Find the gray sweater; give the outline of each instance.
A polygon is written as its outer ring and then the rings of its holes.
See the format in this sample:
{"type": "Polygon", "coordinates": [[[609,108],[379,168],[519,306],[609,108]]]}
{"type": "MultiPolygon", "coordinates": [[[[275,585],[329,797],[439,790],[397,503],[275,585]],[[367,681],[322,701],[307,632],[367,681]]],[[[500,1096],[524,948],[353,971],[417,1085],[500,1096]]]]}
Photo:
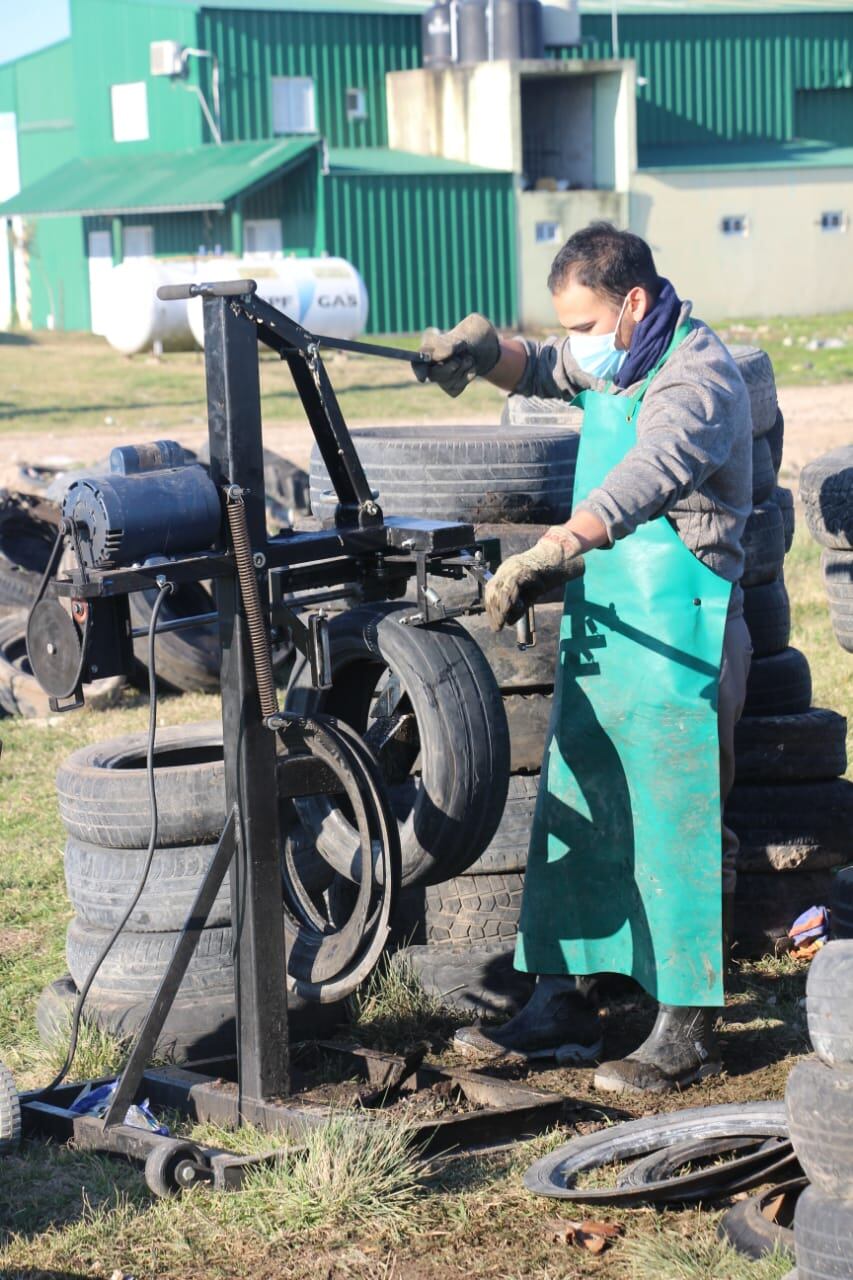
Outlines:
{"type": "MultiPolygon", "coordinates": [[[[735,363],[722,341],[703,322],[684,339],[650,383],[636,421],[637,443],[575,509],[594,513],[605,525],[611,544],[634,531],[640,523],[666,515],[689,550],[722,577],[736,584],[743,573],[744,557],[741,540],[752,505],[752,431],[748,393],[735,363]]],[[[522,338],[528,361],[516,393],[569,400],[585,388],[630,396],[639,392],[641,382],[622,391],[582,371],[572,356],[568,338],[550,338],[540,343],[522,338]]],[[[684,302],[679,322],[690,317],[691,303],[684,302]]],[[[732,604],[740,603],[740,590],[735,591],[732,604]]]]}

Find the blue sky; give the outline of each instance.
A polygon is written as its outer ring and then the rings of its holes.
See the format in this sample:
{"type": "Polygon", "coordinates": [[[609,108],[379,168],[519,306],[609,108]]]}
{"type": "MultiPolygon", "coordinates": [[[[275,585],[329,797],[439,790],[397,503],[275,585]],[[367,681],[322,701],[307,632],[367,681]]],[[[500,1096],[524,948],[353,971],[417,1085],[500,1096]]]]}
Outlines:
{"type": "Polygon", "coordinates": [[[69,34],[68,0],[11,0],[0,0],[0,64],[62,39],[69,34]]]}

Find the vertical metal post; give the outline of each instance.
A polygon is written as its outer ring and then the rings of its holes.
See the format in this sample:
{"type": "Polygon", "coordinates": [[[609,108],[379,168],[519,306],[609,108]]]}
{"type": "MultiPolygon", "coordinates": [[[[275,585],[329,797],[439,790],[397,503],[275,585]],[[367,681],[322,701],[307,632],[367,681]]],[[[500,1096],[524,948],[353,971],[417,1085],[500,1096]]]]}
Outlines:
{"type": "MultiPolygon", "coordinates": [[[[283,910],[276,769],[276,737],[263,725],[251,649],[235,576],[216,581],[222,656],[221,674],[226,805],[238,807],[237,851],[231,869],[232,922],[238,941],[235,973],[241,1118],[246,1105],[288,1093],[288,1039],[283,910]]],[[[251,544],[258,550],[266,545],[262,434],[256,325],[232,309],[228,298],[210,297],[204,299],[205,357],[208,404],[211,476],[216,484],[237,484],[243,491],[251,544]]],[[[263,605],[269,604],[268,574],[261,570],[258,581],[263,605]]]]}
{"type": "Polygon", "coordinates": [[[618,0],[612,0],[611,15],[611,29],[612,57],[619,60],[620,54],[619,29],[618,0]]]}

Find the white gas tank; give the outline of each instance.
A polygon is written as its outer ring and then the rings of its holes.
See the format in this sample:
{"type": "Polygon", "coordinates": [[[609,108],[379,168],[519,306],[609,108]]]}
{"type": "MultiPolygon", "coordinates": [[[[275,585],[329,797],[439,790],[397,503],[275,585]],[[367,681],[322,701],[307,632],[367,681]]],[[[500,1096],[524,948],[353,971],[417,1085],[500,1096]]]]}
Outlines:
{"type": "MultiPolygon", "coordinates": [[[[256,280],[258,296],[289,316],[309,331],[330,337],[355,338],[365,331],[368,313],[368,296],[364,282],[355,267],[346,260],[334,257],[308,258],[291,257],[265,262],[225,259],[199,264],[197,279],[201,281],[230,280],[248,278],[256,280]]],[[[198,344],[204,346],[202,300],[193,298],[188,305],[189,324],[198,344]]]]}
{"type": "Polygon", "coordinates": [[[159,343],[164,351],[191,350],[195,347],[186,301],[159,301],[156,290],[162,285],[187,282],[197,278],[198,269],[193,262],[160,262],[154,259],[129,259],[113,268],[105,284],[104,305],[104,336],[116,350],[129,355],[152,349],[155,343],[159,343]]]}

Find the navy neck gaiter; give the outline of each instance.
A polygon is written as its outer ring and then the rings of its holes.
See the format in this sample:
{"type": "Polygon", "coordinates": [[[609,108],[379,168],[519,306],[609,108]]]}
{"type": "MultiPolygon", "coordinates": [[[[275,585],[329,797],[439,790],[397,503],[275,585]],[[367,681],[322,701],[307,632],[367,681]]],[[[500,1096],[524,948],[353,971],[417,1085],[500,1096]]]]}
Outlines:
{"type": "Polygon", "coordinates": [[[652,309],[636,327],[632,335],[627,357],[612,381],[618,387],[624,389],[644,378],[662,356],[672,340],[681,310],[682,304],[670,282],[664,278],[662,288],[652,309]]]}

